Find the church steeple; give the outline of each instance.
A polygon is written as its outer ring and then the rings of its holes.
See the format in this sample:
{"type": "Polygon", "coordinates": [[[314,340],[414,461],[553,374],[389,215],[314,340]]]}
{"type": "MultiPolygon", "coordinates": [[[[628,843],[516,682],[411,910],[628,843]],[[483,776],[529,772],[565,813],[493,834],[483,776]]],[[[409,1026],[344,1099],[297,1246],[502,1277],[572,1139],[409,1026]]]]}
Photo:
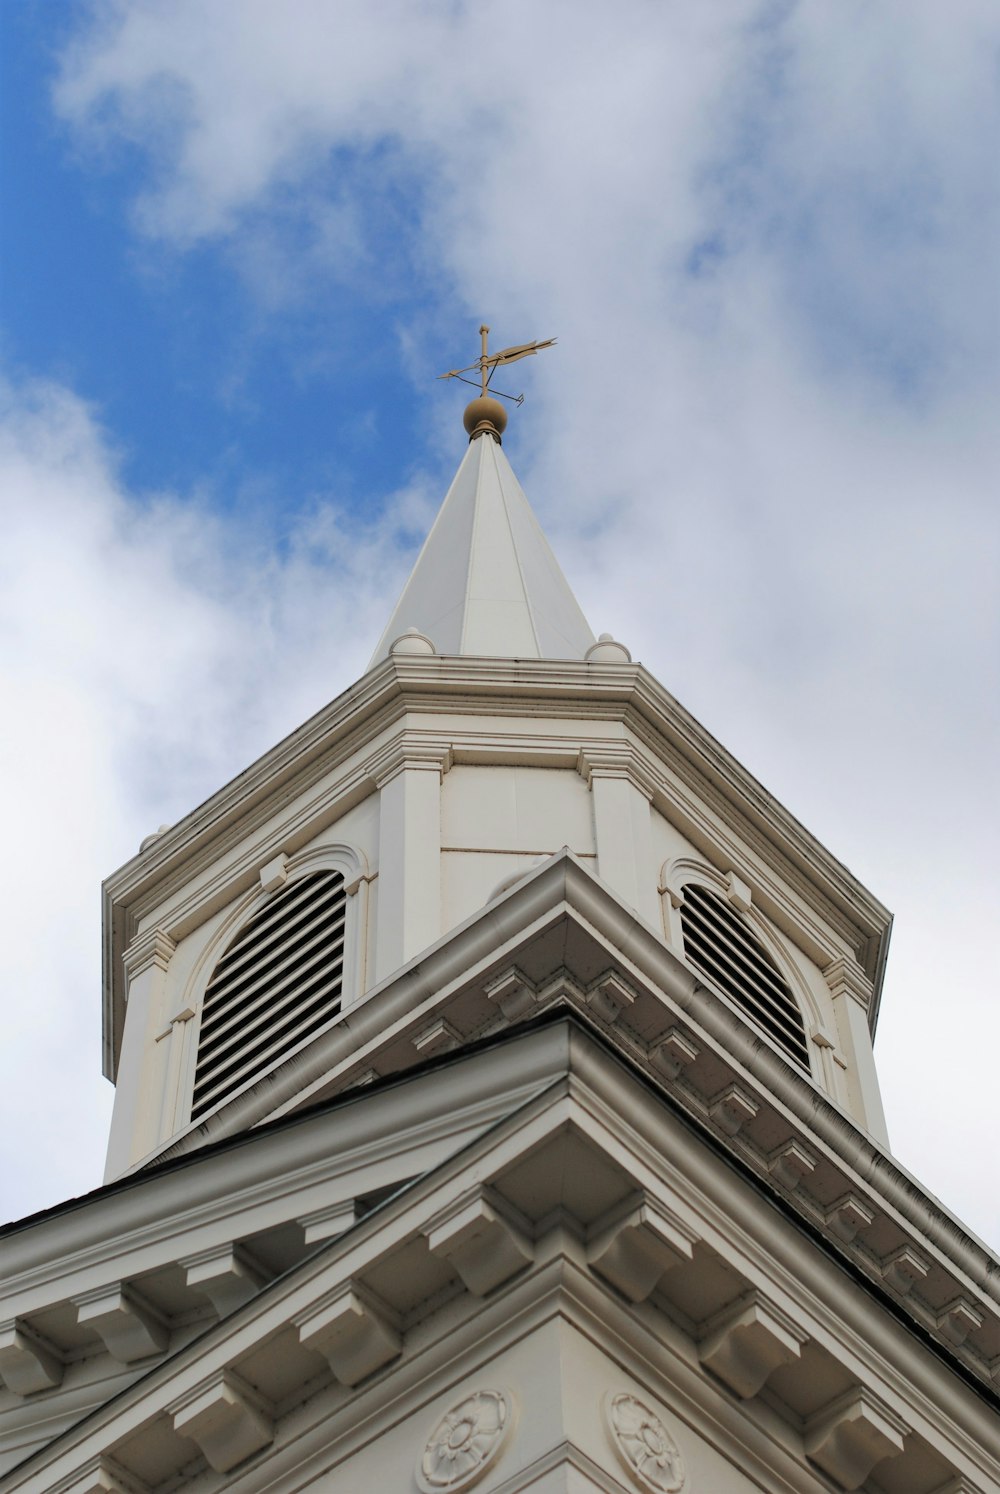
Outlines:
{"type": "Polygon", "coordinates": [[[505,422],[499,402],[481,397],[470,404],[465,419],[471,443],[371,660],[372,666],[388,656],[393,641],[412,627],[430,639],[439,654],[517,658],[582,659],[596,640],[531,509],[498,439],[505,422]]]}

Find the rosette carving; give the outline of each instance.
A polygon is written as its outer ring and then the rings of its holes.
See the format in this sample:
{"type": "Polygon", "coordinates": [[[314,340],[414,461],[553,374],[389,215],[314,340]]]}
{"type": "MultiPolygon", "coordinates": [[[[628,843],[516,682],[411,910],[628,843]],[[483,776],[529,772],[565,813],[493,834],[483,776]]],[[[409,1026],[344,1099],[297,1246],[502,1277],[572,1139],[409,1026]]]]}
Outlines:
{"type": "Polygon", "coordinates": [[[614,1447],[625,1467],[639,1486],[655,1494],[677,1494],[685,1485],[685,1472],[682,1458],[676,1443],[658,1416],[638,1398],[628,1393],[621,1393],[609,1397],[606,1406],[606,1415],[614,1447]]]}
{"type": "Polygon", "coordinates": [[[438,1491],[459,1491],[471,1486],[487,1469],[497,1456],[510,1427],[511,1405],[507,1394],[496,1390],[479,1390],[468,1396],[447,1412],[432,1431],[418,1463],[417,1480],[419,1487],[428,1494],[438,1491]]]}

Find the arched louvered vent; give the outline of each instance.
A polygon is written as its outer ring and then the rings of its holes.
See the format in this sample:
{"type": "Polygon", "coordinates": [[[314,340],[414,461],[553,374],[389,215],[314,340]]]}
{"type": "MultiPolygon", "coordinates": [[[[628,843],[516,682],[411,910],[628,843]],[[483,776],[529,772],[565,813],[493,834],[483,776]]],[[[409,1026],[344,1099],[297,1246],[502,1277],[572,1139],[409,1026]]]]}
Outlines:
{"type": "Polygon", "coordinates": [[[346,898],[342,874],[326,871],[299,878],[279,893],[240,931],[216,966],[204,997],[191,1116],[195,1121],[249,1081],[259,1076],[339,1012],[342,986],[346,898]]]}
{"type": "Polygon", "coordinates": [[[738,1005],[798,1065],[808,1073],[810,1069],[804,1024],[797,1002],[782,975],[742,918],[719,896],[700,885],[686,884],[680,911],[686,959],[738,1005]]]}

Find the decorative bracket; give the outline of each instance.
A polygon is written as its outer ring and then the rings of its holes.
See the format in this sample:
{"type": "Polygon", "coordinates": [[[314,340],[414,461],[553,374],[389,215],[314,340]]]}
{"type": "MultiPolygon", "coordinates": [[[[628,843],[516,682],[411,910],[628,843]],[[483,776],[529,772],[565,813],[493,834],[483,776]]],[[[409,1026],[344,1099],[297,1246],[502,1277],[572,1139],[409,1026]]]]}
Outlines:
{"type": "Polygon", "coordinates": [[[754,1396],[761,1390],[769,1377],[779,1366],[798,1360],[808,1336],[781,1310],[755,1291],[710,1321],[698,1349],[701,1363],[742,1398],[754,1396]]]}
{"type": "Polygon", "coordinates": [[[970,1334],[982,1327],[983,1319],[981,1312],[965,1299],[960,1296],[948,1304],[937,1317],[937,1326],[942,1333],[954,1346],[959,1347],[964,1343],[970,1334]]]}
{"type": "Polygon", "coordinates": [[[720,1092],[709,1104],[709,1113],[723,1131],[731,1137],[737,1135],[740,1130],[758,1114],[760,1107],[759,1102],[738,1084],[733,1083],[720,1092]]]}
{"type": "Polygon", "coordinates": [[[884,1279],[901,1295],[907,1295],[915,1284],[922,1283],[930,1272],[930,1264],[923,1255],[908,1245],[903,1245],[893,1252],[881,1262],[881,1271],[884,1279]]]}
{"type": "Polygon", "coordinates": [[[602,1223],[588,1244],[587,1257],[592,1268],[632,1302],[646,1300],[666,1272],[692,1258],[697,1236],[680,1217],[644,1195],[638,1205],[634,1203],[610,1224],[602,1223]]]}
{"type": "Polygon", "coordinates": [[[235,1244],[231,1244],[203,1252],[178,1262],[186,1271],[186,1286],[200,1291],[209,1298],[221,1320],[256,1294],[270,1280],[270,1273],[243,1248],[235,1244]]]}
{"type": "Polygon", "coordinates": [[[802,1182],[814,1172],[818,1164],[818,1160],[811,1150],[793,1138],[779,1147],[768,1156],[767,1163],[769,1172],[788,1192],[794,1192],[802,1182]]]}
{"type": "Polygon", "coordinates": [[[637,994],[631,986],[613,971],[608,971],[600,977],[588,988],[585,998],[588,1006],[603,1020],[609,1024],[615,1023],[623,1011],[627,1011],[636,1001],[637,994]]]}
{"type": "Polygon", "coordinates": [[[445,1018],[436,1018],[416,1032],[411,1039],[414,1048],[421,1058],[432,1058],[452,1051],[462,1043],[462,1036],[445,1018]]]}
{"type": "Polygon", "coordinates": [[[148,1494],[149,1485],[127,1472],[106,1455],[99,1455],[68,1480],[60,1482],[51,1488],[51,1494],[148,1494]]]}
{"type": "Polygon", "coordinates": [[[469,1292],[482,1297],[523,1269],[533,1259],[533,1247],[524,1233],[498,1212],[480,1187],[431,1220],[424,1232],[431,1254],[452,1264],[469,1292]]]}
{"type": "Polygon", "coordinates": [[[698,1057],[700,1050],[698,1045],[675,1025],[650,1049],[650,1060],[672,1079],[677,1079],[681,1072],[698,1057]]]}
{"type": "Polygon", "coordinates": [[[220,1473],[226,1473],[270,1444],[273,1439],[273,1422],[262,1398],[231,1370],[224,1370],[209,1383],[201,1385],[189,1396],[169,1408],[175,1430],[196,1443],[213,1469],[220,1473]]]}
{"type": "Polygon", "coordinates": [[[12,1319],[0,1325],[0,1376],[13,1394],[22,1397],[34,1394],[58,1385],[63,1376],[63,1365],[56,1350],[22,1320],[12,1319]]]}
{"type": "Polygon", "coordinates": [[[849,1192],[840,1197],[826,1212],[825,1221],[837,1236],[846,1244],[851,1244],[859,1232],[873,1224],[875,1217],[875,1211],[856,1195],[849,1192]]]}
{"type": "Polygon", "coordinates": [[[101,1338],[112,1357],[126,1365],[166,1350],[169,1340],[169,1327],[159,1312],[124,1283],[116,1283],[74,1299],[79,1325],[91,1327],[101,1338]]]}
{"type": "Polygon", "coordinates": [[[806,1455],[844,1490],[858,1490],[881,1459],[903,1452],[906,1425],[864,1387],[855,1387],[811,1418],[805,1428],[804,1443],[806,1455]]]}
{"type": "Polygon", "coordinates": [[[335,1377],[345,1385],[354,1386],[399,1356],[402,1348],[402,1338],[390,1309],[357,1282],[348,1281],[295,1321],[301,1344],[326,1358],[335,1377]]]}
{"type": "Polygon", "coordinates": [[[485,985],[485,993],[488,999],[497,1005],[505,1019],[511,1023],[517,1022],[534,1007],[538,999],[536,987],[517,967],[512,966],[485,985]]]}

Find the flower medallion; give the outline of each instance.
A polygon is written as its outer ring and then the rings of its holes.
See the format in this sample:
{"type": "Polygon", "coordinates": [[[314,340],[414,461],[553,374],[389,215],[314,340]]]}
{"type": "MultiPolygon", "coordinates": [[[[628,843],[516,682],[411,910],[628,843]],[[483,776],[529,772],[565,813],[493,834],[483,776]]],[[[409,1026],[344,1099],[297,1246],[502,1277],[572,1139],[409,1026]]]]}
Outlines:
{"type": "Polygon", "coordinates": [[[457,1491],[469,1487],[483,1474],[499,1452],[511,1422],[511,1404],[507,1394],[496,1390],[480,1390],[468,1396],[447,1412],[431,1433],[418,1464],[417,1483],[423,1491],[457,1491]]]}
{"type": "Polygon", "coordinates": [[[680,1452],[674,1440],[658,1416],[647,1406],[631,1394],[621,1393],[609,1397],[606,1404],[606,1415],[615,1448],[626,1467],[640,1487],[656,1494],[677,1494],[685,1485],[685,1472],[680,1452]]]}

